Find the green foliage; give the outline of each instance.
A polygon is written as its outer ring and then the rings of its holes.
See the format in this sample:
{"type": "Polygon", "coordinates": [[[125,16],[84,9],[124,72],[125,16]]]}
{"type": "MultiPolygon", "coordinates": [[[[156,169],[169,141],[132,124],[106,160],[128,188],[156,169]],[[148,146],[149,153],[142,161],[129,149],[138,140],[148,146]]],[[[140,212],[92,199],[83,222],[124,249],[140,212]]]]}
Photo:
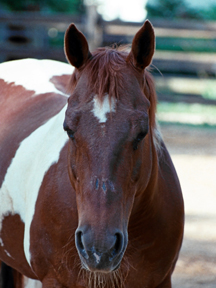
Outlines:
{"type": "Polygon", "coordinates": [[[204,9],[198,11],[197,14],[199,18],[199,19],[210,20],[214,20],[215,22],[216,18],[216,4],[213,4],[210,8],[204,9]]]}
{"type": "Polygon", "coordinates": [[[81,14],[85,11],[84,10],[83,0],[60,0],[62,1],[54,0],[1,0],[1,5],[4,5],[8,10],[13,11],[35,11],[50,12],[50,13],[54,12],[63,13],[77,14],[81,14]]]}
{"type": "Polygon", "coordinates": [[[150,0],[148,3],[146,7],[148,14],[148,16],[157,17],[163,17],[168,19],[171,18],[197,18],[196,12],[192,9],[188,7],[184,0],[157,0],[155,4],[150,4],[150,0]]]}
{"type": "Polygon", "coordinates": [[[197,9],[189,7],[187,3],[183,0],[156,0],[152,3],[151,1],[148,1],[146,8],[148,13],[148,17],[160,17],[168,19],[173,18],[179,19],[182,18],[186,18],[202,20],[216,20],[216,4],[211,5],[210,7],[205,9],[201,9],[197,8],[197,9]]]}

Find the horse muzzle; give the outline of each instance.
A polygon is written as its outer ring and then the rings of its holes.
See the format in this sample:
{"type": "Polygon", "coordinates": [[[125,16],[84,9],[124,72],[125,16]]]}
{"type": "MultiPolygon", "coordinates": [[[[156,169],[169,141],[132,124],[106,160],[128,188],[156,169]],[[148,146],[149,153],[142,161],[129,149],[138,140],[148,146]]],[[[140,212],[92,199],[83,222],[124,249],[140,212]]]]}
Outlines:
{"type": "Polygon", "coordinates": [[[111,234],[106,233],[106,237],[100,237],[100,239],[96,239],[99,237],[95,237],[91,230],[89,228],[88,230],[84,228],[78,228],[75,235],[75,239],[76,247],[82,263],[84,267],[88,270],[92,272],[97,272],[108,273],[117,270],[119,267],[127,245],[128,239],[127,232],[125,234],[118,230],[111,234]]]}

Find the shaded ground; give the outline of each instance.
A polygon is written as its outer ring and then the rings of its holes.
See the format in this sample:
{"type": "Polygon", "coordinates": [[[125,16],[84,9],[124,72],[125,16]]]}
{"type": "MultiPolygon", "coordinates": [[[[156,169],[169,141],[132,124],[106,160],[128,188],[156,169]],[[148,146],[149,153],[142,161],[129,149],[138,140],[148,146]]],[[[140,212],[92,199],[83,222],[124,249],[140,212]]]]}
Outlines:
{"type": "Polygon", "coordinates": [[[161,128],[164,138],[170,152],[179,176],[184,196],[186,216],[185,223],[185,234],[182,248],[179,260],[176,267],[173,277],[173,288],[216,288],[216,129],[211,128],[193,128],[189,126],[171,125],[162,125],[161,128]]]}

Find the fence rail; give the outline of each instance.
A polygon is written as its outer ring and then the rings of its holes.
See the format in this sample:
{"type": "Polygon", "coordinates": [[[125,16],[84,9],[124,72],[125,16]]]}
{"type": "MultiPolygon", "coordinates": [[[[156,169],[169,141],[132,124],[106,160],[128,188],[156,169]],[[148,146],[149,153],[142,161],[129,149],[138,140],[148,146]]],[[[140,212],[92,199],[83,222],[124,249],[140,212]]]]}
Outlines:
{"type": "Polygon", "coordinates": [[[16,59],[29,57],[54,59],[56,60],[65,61],[65,57],[63,51],[63,41],[64,33],[71,22],[75,23],[78,28],[86,35],[92,45],[92,35],[89,35],[88,27],[89,23],[93,23],[97,20],[92,18],[93,13],[89,13],[89,16],[85,19],[81,16],[61,14],[53,15],[43,15],[39,13],[35,13],[27,12],[29,13],[0,14],[0,62],[16,59]]]}
{"type": "MultiPolygon", "coordinates": [[[[197,75],[201,73],[205,73],[209,75],[216,75],[216,23],[210,23],[187,21],[168,21],[153,19],[152,22],[155,29],[156,41],[156,53],[154,57],[153,64],[159,68],[164,73],[177,73],[197,75]]],[[[131,43],[133,37],[142,24],[143,23],[129,23],[117,21],[103,22],[103,44],[108,45],[113,42],[122,44],[127,43],[131,43]]]]}
{"type": "MultiPolygon", "coordinates": [[[[134,35],[142,25],[142,23],[123,22],[118,20],[110,22],[99,20],[98,16],[94,7],[88,7],[87,19],[79,16],[61,15],[43,15],[36,13],[24,13],[0,15],[0,62],[14,59],[30,57],[39,58],[45,58],[65,61],[65,57],[63,51],[63,39],[65,30],[71,22],[75,22],[78,27],[87,37],[92,49],[101,46],[109,45],[113,43],[117,43],[122,44],[131,43],[134,35]]],[[[193,74],[206,73],[212,75],[216,75],[216,61],[215,57],[216,49],[216,23],[207,23],[187,21],[169,21],[154,19],[152,21],[155,28],[155,32],[157,39],[157,51],[154,58],[153,64],[159,68],[164,73],[174,73],[193,74]]]]}

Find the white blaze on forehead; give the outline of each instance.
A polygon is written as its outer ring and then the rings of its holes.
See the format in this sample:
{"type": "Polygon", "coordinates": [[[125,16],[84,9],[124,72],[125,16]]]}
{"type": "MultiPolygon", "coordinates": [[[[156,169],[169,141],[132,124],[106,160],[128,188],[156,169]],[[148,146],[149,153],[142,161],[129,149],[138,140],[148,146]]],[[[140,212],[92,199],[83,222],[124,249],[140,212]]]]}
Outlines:
{"type": "Polygon", "coordinates": [[[71,65],[64,63],[52,60],[23,59],[24,60],[18,60],[6,62],[0,65],[0,79],[2,79],[6,82],[10,83],[14,82],[14,85],[19,85],[23,86],[26,90],[35,91],[35,95],[45,93],[54,92],[60,94],[64,94],[57,89],[53,83],[49,81],[53,76],[60,76],[66,74],[72,75],[73,69],[71,65]]]}
{"type": "Polygon", "coordinates": [[[35,211],[35,206],[39,191],[41,185],[45,174],[52,165],[58,161],[61,149],[63,148],[68,139],[67,134],[63,131],[62,124],[64,119],[66,107],[64,107],[60,112],[43,125],[36,130],[28,137],[22,141],[7,171],[4,181],[0,190],[0,233],[2,226],[2,221],[5,215],[13,214],[19,214],[25,225],[24,238],[24,249],[26,258],[29,264],[31,259],[30,250],[30,227],[35,211]]]}
{"type": "Polygon", "coordinates": [[[115,112],[116,108],[116,100],[111,98],[111,106],[109,100],[109,96],[110,95],[106,94],[103,99],[103,100],[102,104],[99,100],[97,95],[94,97],[93,102],[93,109],[92,111],[94,115],[99,121],[101,123],[105,123],[107,120],[107,113],[114,112],[115,112]]]}

